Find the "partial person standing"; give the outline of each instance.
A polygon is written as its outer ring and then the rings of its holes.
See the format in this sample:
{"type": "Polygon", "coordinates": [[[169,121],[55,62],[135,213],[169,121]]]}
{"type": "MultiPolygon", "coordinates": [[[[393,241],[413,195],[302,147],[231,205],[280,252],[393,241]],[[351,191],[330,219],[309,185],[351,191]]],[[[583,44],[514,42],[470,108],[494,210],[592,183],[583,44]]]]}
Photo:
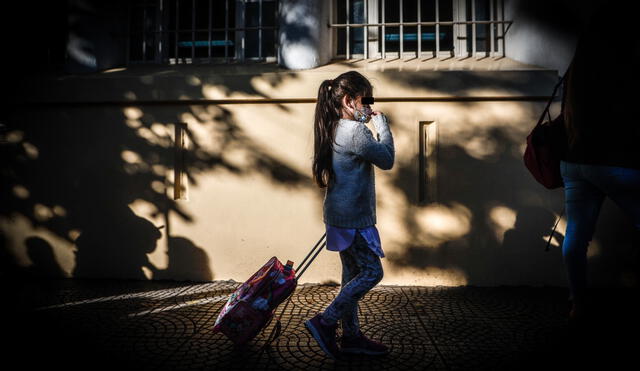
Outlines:
{"type": "Polygon", "coordinates": [[[640,57],[640,44],[635,36],[635,23],[629,13],[609,4],[604,4],[597,10],[581,36],[565,80],[564,119],[568,140],[567,155],[560,165],[565,189],[565,208],[567,216],[567,227],[562,249],[569,282],[571,306],[570,320],[582,319],[588,307],[587,292],[587,248],[593,236],[600,209],[606,196],[613,201],[630,216],[636,229],[640,232],[640,126],[636,115],[631,114],[635,107],[635,92],[639,72],[637,62],[640,57]],[[592,51],[595,45],[623,53],[621,58],[594,58],[592,51]],[[615,38],[606,31],[616,29],[615,38]]]}

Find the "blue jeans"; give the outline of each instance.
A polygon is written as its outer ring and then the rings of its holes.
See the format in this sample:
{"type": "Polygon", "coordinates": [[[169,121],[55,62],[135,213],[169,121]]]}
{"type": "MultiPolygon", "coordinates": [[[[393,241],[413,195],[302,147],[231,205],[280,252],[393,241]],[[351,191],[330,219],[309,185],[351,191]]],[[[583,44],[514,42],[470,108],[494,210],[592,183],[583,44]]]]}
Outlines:
{"type": "Polygon", "coordinates": [[[343,331],[343,336],[353,336],[357,335],[360,328],[358,318],[358,301],[380,281],[383,277],[383,271],[380,257],[376,255],[368,245],[366,241],[359,232],[357,232],[351,245],[346,249],[339,252],[342,264],[342,288],[331,304],[324,310],[322,317],[327,323],[334,324],[340,319],[343,331]]]}
{"type": "Polygon", "coordinates": [[[567,218],[567,226],[562,249],[563,257],[567,271],[571,296],[574,300],[580,300],[584,298],[586,288],[587,264],[587,247],[593,236],[596,223],[605,196],[611,199],[631,217],[636,230],[640,231],[640,169],[624,168],[620,167],[580,164],[562,161],[560,165],[565,188],[565,207],[567,218]]]}

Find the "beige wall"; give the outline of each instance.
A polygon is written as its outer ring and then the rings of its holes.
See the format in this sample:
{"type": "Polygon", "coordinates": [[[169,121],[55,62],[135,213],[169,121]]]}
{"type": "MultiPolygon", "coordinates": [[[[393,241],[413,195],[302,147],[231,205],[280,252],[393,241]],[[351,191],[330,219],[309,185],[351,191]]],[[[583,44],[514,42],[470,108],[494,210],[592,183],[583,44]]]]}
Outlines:
{"type": "MultiPolygon", "coordinates": [[[[416,285],[566,285],[559,247],[544,253],[545,241],[562,206],[562,190],[546,191],[533,180],[521,163],[525,139],[545,103],[535,97],[549,94],[557,74],[504,60],[500,61],[338,64],[300,72],[263,69],[207,69],[128,70],[64,80],[49,80],[39,87],[38,105],[13,111],[12,121],[20,126],[11,139],[18,147],[30,149],[23,168],[52,176],[45,187],[37,182],[12,186],[15,213],[0,221],[6,236],[5,245],[21,267],[47,264],[46,254],[29,252],[28,237],[39,236],[51,247],[56,263],[66,275],[244,281],[272,256],[299,263],[324,232],[321,206],[324,193],[311,180],[314,103],[287,103],[286,98],[316,98],[318,83],[349,69],[358,69],[373,82],[375,97],[395,97],[399,99],[374,105],[389,117],[396,146],[396,163],[391,171],[376,170],[378,225],[386,258],[382,259],[385,275],[381,284],[416,285]],[[418,204],[419,126],[422,121],[433,121],[437,132],[436,203],[418,204]],[[193,136],[188,146],[190,176],[186,200],[171,200],[173,122],[186,122],[193,136]],[[174,99],[229,99],[286,99],[276,103],[181,104],[174,99]],[[161,238],[150,242],[141,217],[161,227],[161,238]],[[447,98],[451,101],[409,101],[413,98],[447,98]],[[455,97],[491,97],[500,97],[469,102],[455,97]],[[130,105],[122,102],[137,99],[147,102],[130,105]],[[87,107],[87,101],[106,102],[87,107]],[[82,263],[82,274],[73,270],[82,263]]],[[[631,230],[615,207],[606,204],[591,253],[593,283],[603,285],[631,285],[636,278],[609,254],[629,254],[628,248],[619,243],[631,230]]],[[[324,250],[300,282],[340,282],[340,260],[337,253],[324,250]]],[[[560,244],[565,226],[562,219],[554,246],[560,244]]]]}

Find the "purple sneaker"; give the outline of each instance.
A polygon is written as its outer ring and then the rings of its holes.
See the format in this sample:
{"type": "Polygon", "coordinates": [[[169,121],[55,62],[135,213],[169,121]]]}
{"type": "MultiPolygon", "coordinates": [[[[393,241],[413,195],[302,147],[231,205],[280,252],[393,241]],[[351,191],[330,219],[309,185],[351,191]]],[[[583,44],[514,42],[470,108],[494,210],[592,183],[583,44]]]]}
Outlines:
{"type": "Polygon", "coordinates": [[[305,326],[320,346],[323,351],[330,357],[335,360],[339,356],[340,352],[336,340],[336,332],[337,324],[327,326],[322,324],[321,319],[322,315],[319,313],[309,320],[305,321],[305,326]]]}
{"type": "Polygon", "coordinates": [[[341,342],[341,351],[344,353],[360,354],[377,355],[383,355],[389,353],[389,348],[383,344],[379,342],[372,340],[368,338],[359,330],[357,336],[353,337],[342,337],[341,342]]]}

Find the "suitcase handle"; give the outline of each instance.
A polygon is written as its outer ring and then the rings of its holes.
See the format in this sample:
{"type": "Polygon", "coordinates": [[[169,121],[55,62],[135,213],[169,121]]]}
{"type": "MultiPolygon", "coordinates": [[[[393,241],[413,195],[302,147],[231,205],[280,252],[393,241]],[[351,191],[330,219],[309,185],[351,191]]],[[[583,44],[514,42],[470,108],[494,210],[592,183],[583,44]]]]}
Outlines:
{"type": "Polygon", "coordinates": [[[323,249],[326,244],[326,231],[312,249],[309,253],[299,265],[295,270],[297,274],[295,279],[296,283],[302,275],[315,259],[323,249]],[[314,252],[319,246],[319,248],[315,254],[309,262],[305,265],[304,265],[307,260],[314,252]],[[303,270],[299,273],[298,272],[301,266],[304,266],[303,270]]]}

